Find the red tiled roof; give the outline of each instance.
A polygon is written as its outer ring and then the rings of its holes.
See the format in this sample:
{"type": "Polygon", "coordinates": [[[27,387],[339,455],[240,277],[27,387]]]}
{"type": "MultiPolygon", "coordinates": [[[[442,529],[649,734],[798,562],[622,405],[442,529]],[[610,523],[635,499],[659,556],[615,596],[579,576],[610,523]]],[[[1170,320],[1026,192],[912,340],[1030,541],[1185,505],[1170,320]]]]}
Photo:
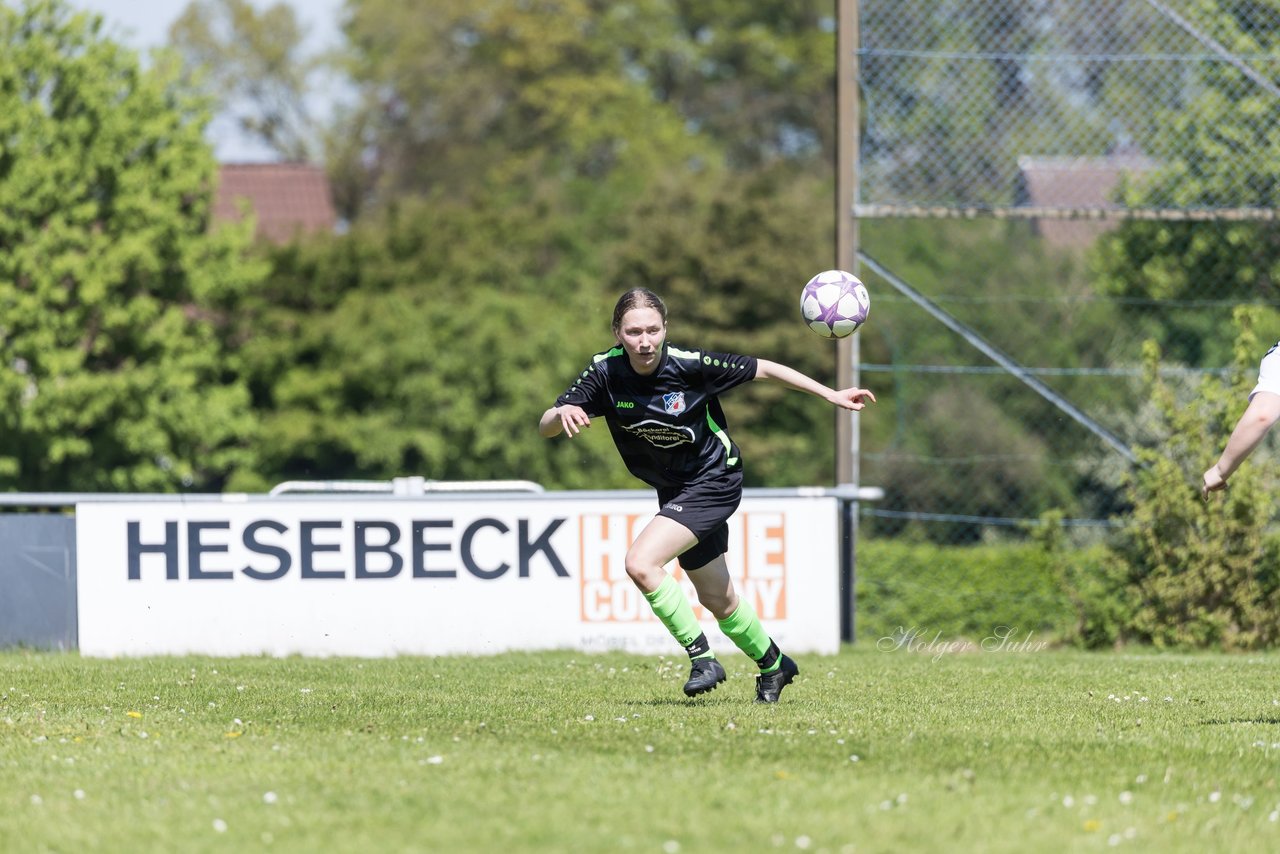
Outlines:
{"type": "Polygon", "coordinates": [[[257,217],[256,233],[259,238],[278,243],[287,242],[300,234],[334,230],[337,219],[326,174],[321,167],[298,163],[264,163],[260,164],[224,164],[220,166],[219,183],[212,214],[216,220],[231,221],[240,219],[239,200],[246,199],[257,217]]]}
{"type": "MultiPolygon", "coordinates": [[[[1137,175],[1155,168],[1155,162],[1141,155],[1120,154],[1095,158],[1053,157],[1020,157],[1018,163],[1025,194],[1024,201],[1028,206],[1081,210],[1119,210],[1122,206],[1113,200],[1113,194],[1125,173],[1137,175]]],[[[1097,236],[1115,226],[1118,220],[1063,219],[1042,218],[1035,221],[1037,231],[1047,242],[1061,246],[1082,246],[1090,244],[1097,236]]]]}

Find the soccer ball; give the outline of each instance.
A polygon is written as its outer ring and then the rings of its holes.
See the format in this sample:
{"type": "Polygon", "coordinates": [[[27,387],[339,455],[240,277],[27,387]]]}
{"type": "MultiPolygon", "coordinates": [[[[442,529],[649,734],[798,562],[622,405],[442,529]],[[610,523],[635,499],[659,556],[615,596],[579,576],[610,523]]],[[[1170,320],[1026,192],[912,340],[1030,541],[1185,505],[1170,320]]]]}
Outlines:
{"type": "Polygon", "coordinates": [[[865,286],[855,275],[839,270],[829,270],[816,275],[804,286],[801,296],[801,313],[809,328],[824,338],[843,338],[857,331],[868,318],[870,306],[869,295],[865,286]]]}

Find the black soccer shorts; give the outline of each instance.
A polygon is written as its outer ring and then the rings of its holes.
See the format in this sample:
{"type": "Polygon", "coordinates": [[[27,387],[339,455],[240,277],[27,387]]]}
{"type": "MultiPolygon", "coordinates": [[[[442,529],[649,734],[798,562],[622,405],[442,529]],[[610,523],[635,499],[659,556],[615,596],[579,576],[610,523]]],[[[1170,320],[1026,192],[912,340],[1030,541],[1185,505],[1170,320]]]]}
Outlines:
{"type": "Polygon", "coordinates": [[[697,543],[678,557],[681,567],[688,571],[700,568],[727,551],[729,538],[727,522],[741,503],[743,476],[741,469],[687,487],[666,487],[657,489],[660,508],[658,514],[671,519],[690,529],[698,539],[697,543]]]}

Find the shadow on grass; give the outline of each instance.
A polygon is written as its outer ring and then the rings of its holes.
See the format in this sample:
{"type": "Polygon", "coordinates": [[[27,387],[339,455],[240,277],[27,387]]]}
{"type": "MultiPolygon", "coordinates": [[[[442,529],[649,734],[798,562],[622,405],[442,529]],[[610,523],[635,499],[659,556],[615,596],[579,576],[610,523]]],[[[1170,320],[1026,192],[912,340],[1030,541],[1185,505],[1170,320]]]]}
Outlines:
{"type": "Polygon", "coordinates": [[[1280,725],[1280,717],[1269,716],[1269,717],[1236,718],[1224,719],[1212,719],[1204,721],[1200,724],[1206,726],[1240,724],[1251,724],[1280,725]]]}
{"type": "Polygon", "coordinates": [[[738,698],[728,695],[711,697],[701,696],[693,698],[684,697],[656,698],[641,699],[633,701],[638,705],[657,707],[667,707],[688,708],[706,705],[722,706],[731,705],[737,705],[748,701],[743,701],[738,698]]]}

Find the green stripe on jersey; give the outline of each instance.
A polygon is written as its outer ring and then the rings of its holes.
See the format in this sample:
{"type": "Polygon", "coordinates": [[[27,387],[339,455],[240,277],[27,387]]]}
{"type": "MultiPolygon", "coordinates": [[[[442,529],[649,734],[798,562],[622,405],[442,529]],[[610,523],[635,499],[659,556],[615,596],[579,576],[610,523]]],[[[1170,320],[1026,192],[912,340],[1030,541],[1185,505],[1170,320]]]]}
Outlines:
{"type": "Polygon", "coordinates": [[[685,359],[701,360],[701,355],[700,351],[691,351],[681,349],[668,345],[667,350],[669,355],[685,359]]]}
{"type": "Polygon", "coordinates": [[[624,355],[625,352],[621,346],[617,346],[604,353],[598,354],[593,357],[593,363],[601,361],[610,358],[624,355]]]}
{"type": "MultiPolygon", "coordinates": [[[[712,417],[709,405],[706,409],[706,420],[709,428],[721,442],[725,448],[727,455],[732,454],[732,443],[725,430],[718,425],[716,423],[712,417]]],[[[735,466],[739,458],[731,456],[727,456],[726,462],[729,467],[735,466]]]]}

